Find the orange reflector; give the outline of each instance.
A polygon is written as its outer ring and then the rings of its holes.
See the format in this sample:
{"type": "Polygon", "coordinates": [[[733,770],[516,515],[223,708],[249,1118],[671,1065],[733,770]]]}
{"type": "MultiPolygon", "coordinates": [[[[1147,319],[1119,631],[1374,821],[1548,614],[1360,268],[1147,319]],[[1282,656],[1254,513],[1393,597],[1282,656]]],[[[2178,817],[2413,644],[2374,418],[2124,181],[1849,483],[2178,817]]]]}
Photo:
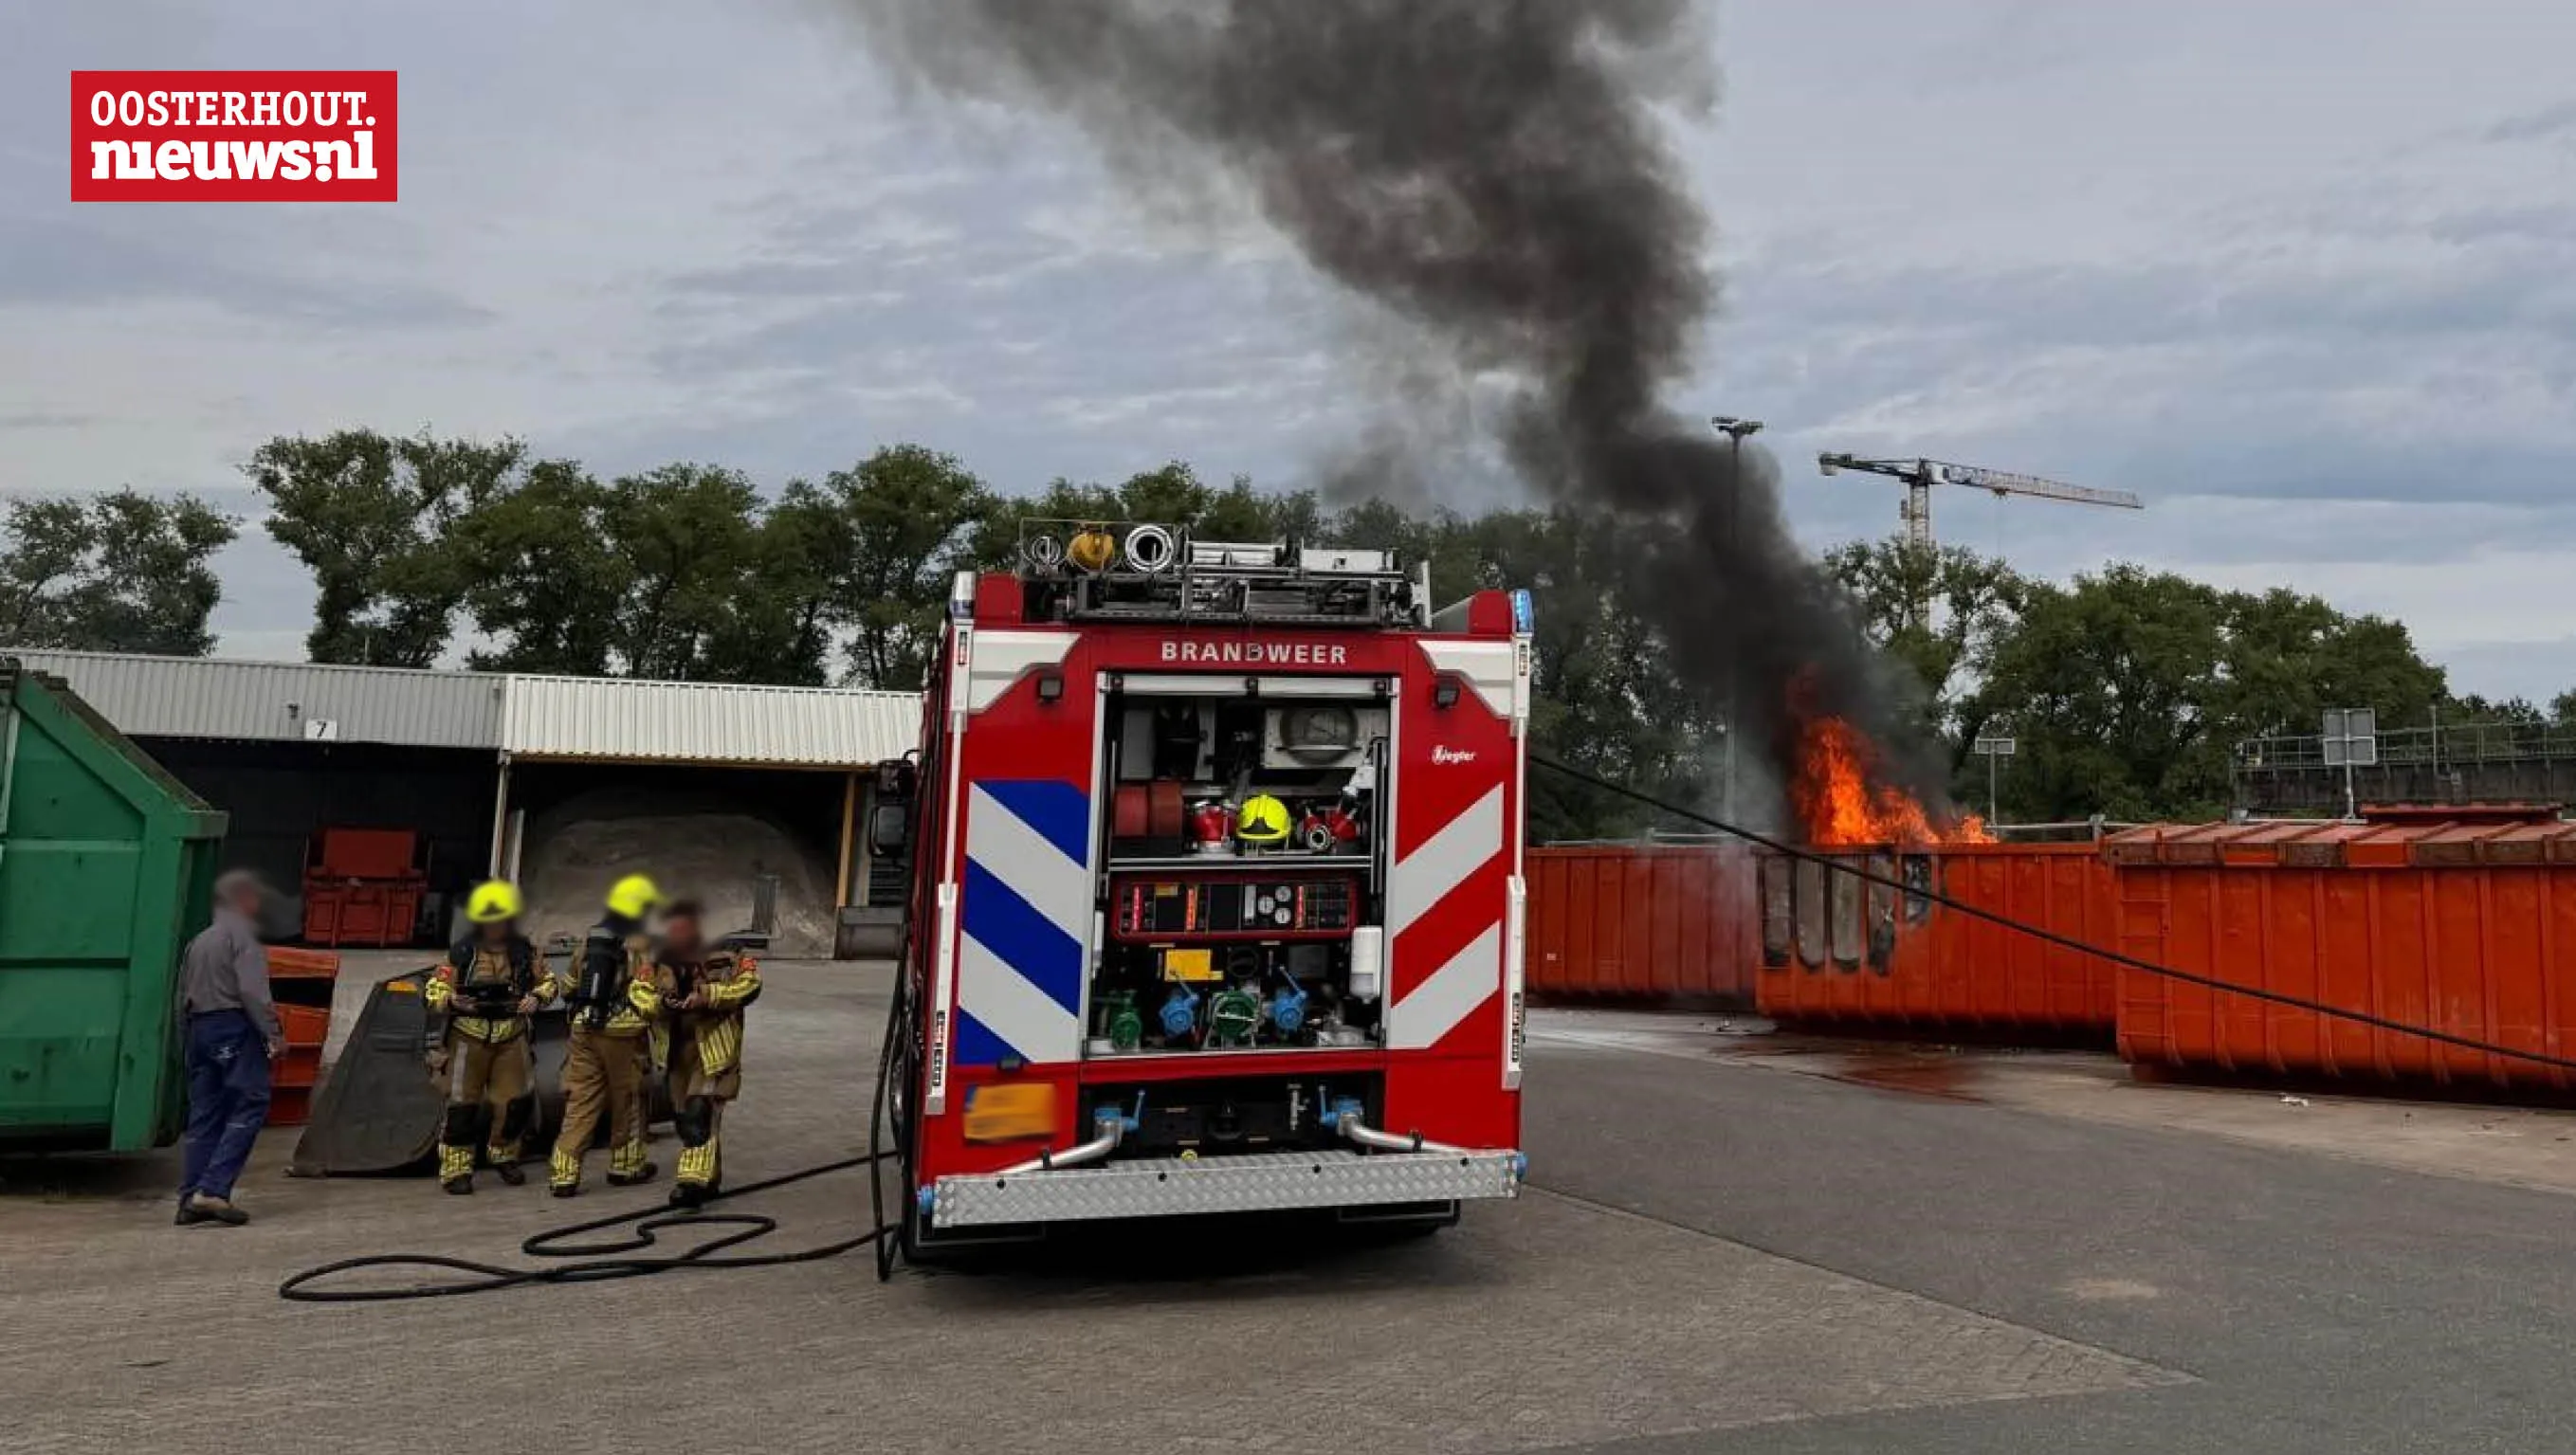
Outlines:
{"type": "Polygon", "coordinates": [[[418,987],[416,983],[410,980],[393,980],[386,983],[384,987],[389,993],[404,994],[418,994],[418,987]]]}
{"type": "Polygon", "coordinates": [[[1056,1087],[1051,1083],[988,1084],[969,1089],[962,1132],[968,1142],[994,1142],[1052,1135],[1056,1128],[1056,1087]]]}

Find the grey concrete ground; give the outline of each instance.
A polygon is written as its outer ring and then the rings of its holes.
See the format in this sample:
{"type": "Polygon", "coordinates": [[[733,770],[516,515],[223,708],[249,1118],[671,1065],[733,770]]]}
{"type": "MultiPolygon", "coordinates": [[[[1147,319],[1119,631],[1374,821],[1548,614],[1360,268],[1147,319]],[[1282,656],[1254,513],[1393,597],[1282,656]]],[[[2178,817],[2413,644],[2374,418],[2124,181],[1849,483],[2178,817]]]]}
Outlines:
{"type": "MultiPolygon", "coordinates": [[[[511,1410],[510,1448],[1151,1451],[1802,1450],[2561,1450],[2576,1445],[2576,1389],[2565,1352],[2575,1283],[2556,1117],[2127,1087],[2082,1058],[1924,1058],[1939,1074],[1876,1075],[1888,1058],[1719,1035],[1704,1021],[1550,1015],[1535,1026],[1528,1105],[1533,1190],[1425,1243],[1382,1245],[1264,1224],[1097,1240],[880,1286],[867,1259],[369,1307],[288,1306],[273,1291],[291,1269],[364,1251],[415,1250],[518,1263],[517,1239],[543,1225],[651,1200],[598,1192],[568,1205],[491,1181],[472,1199],[445,1199],[424,1181],[292,1182],[280,1173],[292,1139],[272,1134],[242,1195],[261,1218],[244,1231],[169,1227],[166,1158],[0,1164],[0,1278],[11,1337],[0,1341],[0,1450],[219,1450],[290,1443],[343,1452],[450,1446],[489,1409],[511,1410]]],[[[789,964],[756,1010],[750,1084],[727,1138],[736,1181],[841,1155],[862,1139],[884,970],[789,964]]],[[[764,1195],[784,1248],[845,1236],[865,1223],[865,1183],[852,1173],[764,1195]]]]}

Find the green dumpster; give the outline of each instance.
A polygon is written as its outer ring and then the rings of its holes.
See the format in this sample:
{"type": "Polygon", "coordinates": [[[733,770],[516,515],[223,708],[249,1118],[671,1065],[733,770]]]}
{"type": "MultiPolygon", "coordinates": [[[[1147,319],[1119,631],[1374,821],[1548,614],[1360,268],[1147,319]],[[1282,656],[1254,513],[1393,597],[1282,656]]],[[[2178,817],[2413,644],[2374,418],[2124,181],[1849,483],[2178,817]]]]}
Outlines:
{"type": "Polygon", "coordinates": [[[136,1150],[169,1143],[179,1131],[183,1103],[175,969],[183,946],[208,919],[211,882],[226,821],[55,679],[0,656],[0,1150],[67,1149],[136,1150]]]}

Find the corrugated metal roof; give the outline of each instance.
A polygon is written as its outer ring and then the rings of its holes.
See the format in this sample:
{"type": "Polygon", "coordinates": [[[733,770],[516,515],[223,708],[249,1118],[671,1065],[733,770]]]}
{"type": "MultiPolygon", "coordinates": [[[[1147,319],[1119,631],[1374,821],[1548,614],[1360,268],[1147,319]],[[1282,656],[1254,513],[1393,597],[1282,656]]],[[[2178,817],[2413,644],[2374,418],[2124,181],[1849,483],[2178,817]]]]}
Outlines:
{"type": "Polygon", "coordinates": [[[498,744],[504,678],[492,674],[0,648],[34,669],[65,678],[77,694],[128,736],[300,741],[317,721],[333,724],[337,741],[493,750],[498,744]]]}
{"type": "Polygon", "coordinates": [[[856,767],[899,755],[914,746],[920,723],[920,697],[910,693],[357,667],[0,648],[36,670],[64,677],[82,698],[128,736],[264,740],[303,740],[316,720],[333,723],[336,741],[499,750],[534,758],[856,767]]]}
{"type": "Polygon", "coordinates": [[[834,767],[860,766],[900,755],[915,745],[920,727],[921,699],[912,693],[515,675],[509,676],[500,732],[501,747],[515,756],[657,762],[708,762],[834,767]]]}

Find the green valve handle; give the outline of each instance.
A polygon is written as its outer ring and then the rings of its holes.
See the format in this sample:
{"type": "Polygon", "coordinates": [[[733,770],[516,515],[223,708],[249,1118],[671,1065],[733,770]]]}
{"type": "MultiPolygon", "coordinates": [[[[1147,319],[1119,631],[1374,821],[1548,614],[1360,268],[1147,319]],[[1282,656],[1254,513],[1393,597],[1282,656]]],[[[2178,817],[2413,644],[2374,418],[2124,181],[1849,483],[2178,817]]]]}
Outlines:
{"type": "Polygon", "coordinates": [[[1229,988],[1214,994],[1210,999],[1208,1015],[1209,1034],[1212,1041],[1223,1045],[1249,1045],[1261,1017],[1261,1005],[1257,995],[1244,990],[1229,988]]]}
{"type": "Polygon", "coordinates": [[[1119,992],[1107,997],[1104,1003],[1107,1037],[1116,1051],[1130,1052],[1140,1048],[1144,1029],[1141,1016],[1136,1010],[1132,993],[1119,992]]]}

